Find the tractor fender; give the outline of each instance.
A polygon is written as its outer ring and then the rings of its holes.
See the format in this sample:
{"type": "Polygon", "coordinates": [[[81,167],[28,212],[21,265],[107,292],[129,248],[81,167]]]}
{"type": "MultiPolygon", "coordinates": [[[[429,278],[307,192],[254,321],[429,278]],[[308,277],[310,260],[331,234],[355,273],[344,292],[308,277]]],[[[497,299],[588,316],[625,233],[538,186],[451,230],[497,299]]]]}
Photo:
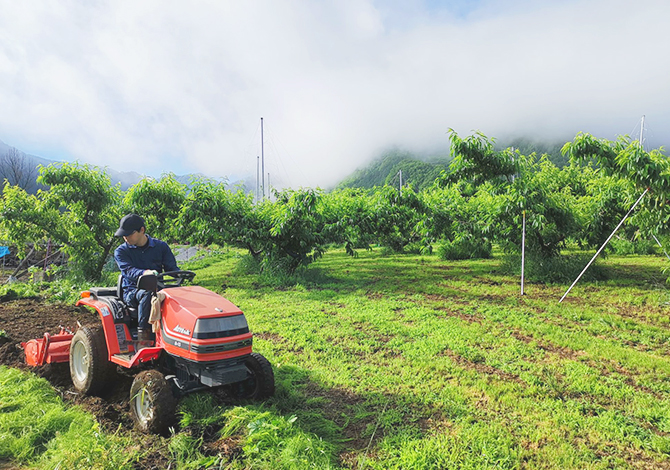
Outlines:
{"type": "Polygon", "coordinates": [[[104,333],[109,359],[114,355],[122,352],[119,344],[120,334],[124,340],[129,341],[132,339],[126,326],[124,325],[115,325],[113,316],[109,306],[105,303],[92,297],[84,297],[77,301],[76,306],[84,305],[95,309],[99,314],[104,333]],[[123,328],[117,332],[117,327],[123,328]]]}

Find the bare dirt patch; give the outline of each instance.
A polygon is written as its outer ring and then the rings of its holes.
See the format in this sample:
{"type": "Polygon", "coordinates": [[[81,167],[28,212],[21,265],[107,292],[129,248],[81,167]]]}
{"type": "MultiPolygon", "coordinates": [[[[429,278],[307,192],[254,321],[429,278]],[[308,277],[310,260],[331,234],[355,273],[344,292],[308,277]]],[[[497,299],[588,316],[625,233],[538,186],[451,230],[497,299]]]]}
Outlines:
{"type": "Polygon", "coordinates": [[[116,383],[101,397],[82,396],[75,391],[71,381],[68,363],[49,364],[38,367],[31,367],[26,364],[21,342],[43,337],[44,333],[57,334],[61,325],[75,332],[79,324],[90,324],[99,321],[96,314],[83,307],[55,304],[48,304],[38,300],[31,299],[0,303],[0,322],[9,339],[0,346],[0,364],[33,372],[49,381],[65,401],[79,405],[96,417],[105,430],[113,433],[120,425],[124,428],[132,429],[132,423],[129,413],[129,392],[133,377],[120,369],[116,383]]]}
{"type": "MultiPolygon", "coordinates": [[[[146,435],[136,431],[131,417],[129,403],[129,393],[135,372],[117,368],[118,375],[113,386],[99,397],[79,395],[73,388],[68,363],[50,364],[39,367],[30,367],[25,362],[25,356],[20,343],[33,339],[43,337],[44,333],[57,334],[61,325],[75,331],[79,323],[83,325],[98,322],[97,314],[86,309],[67,305],[50,304],[34,299],[0,302],[0,329],[5,330],[6,336],[0,338],[0,364],[32,372],[48,380],[65,402],[77,405],[96,417],[104,431],[115,434],[120,428],[122,433],[132,436],[138,446],[127,450],[133,453],[139,452],[141,456],[139,461],[135,463],[133,468],[140,470],[164,469],[174,465],[167,449],[168,440],[160,436],[146,435]]],[[[235,442],[217,443],[217,436],[203,436],[203,451],[208,455],[220,453],[224,456],[238,455],[242,449],[235,449],[235,442]]],[[[217,396],[217,400],[223,402],[224,398],[217,396]]]]}
{"type": "Polygon", "coordinates": [[[20,343],[31,339],[43,337],[44,333],[57,334],[61,326],[68,327],[73,331],[77,329],[77,322],[84,324],[97,320],[96,315],[85,309],[73,306],[54,304],[47,304],[41,301],[31,299],[6,302],[0,303],[0,329],[4,330],[8,338],[6,342],[0,346],[0,363],[12,367],[17,367],[24,364],[24,358],[23,351],[20,347],[20,343]]]}
{"type": "Polygon", "coordinates": [[[464,368],[476,371],[478,373],[489,376],[494,376],[501,380],[509,382],[513,382],[521,385],[525,388],[527,385],[518,375],[511,373],[505,372],[482,362],[474,362],[460,355],[449,349],[445,349],[439,354],[448,357],[456,364],[464,368]]]}

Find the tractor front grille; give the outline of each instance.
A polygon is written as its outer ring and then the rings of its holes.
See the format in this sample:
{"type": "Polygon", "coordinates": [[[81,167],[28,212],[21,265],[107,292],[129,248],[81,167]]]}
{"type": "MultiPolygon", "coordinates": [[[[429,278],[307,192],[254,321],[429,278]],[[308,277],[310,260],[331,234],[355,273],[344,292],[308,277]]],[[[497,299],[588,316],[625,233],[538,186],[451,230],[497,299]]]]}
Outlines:
{"type": "Polygon", "coordinates": [[[228,343],[223,343],[211,345],[203,345],[191,344],[191,351],[195,353],[204,354],[217,353],[229,351],[251,346],[252,344],[252,338],[250,338],[245,340],[228,343]]]}

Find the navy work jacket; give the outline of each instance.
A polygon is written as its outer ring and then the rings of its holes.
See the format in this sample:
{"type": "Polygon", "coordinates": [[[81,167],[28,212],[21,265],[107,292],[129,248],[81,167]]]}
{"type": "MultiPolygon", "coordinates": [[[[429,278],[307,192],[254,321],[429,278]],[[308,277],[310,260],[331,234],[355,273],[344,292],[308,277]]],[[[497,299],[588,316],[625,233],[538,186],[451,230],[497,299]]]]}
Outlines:
{"type": "Polygon", "coordinates": [[[136,290],[137,282],[140,276],[147,270],[155,270],[159,272],[165,272],[178,270],[177,264],[174,256],[168,245],[164,241],[153,238],[147,235],[148,243],[141,247],[130,245],[126,242],[120,245],[114,252],[114,257],[121,271],[123,278],[122,285],[124,296],[129,292],[136,290]]]}

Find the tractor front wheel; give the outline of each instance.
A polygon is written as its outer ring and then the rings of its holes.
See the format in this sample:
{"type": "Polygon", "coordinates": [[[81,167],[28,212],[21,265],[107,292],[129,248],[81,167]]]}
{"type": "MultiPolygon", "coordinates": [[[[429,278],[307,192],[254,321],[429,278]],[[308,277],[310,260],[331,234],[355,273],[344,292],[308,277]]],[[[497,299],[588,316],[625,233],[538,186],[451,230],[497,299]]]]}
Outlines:
{"type": "Polygon", "coordinates": [[[108,353],[103,330],[101,325],[83,326],[76,332],[71,341],[69,358],[70,372],[74,387],[81,394],[94,395],[102,391],[110,382],[115,371],[114,365],[108,361],[108,353]]]}
{"type": "Polygon", "coordinates": [[[138,374],[135,378],[131,388],[130,399],[131,412],[138,428],[143,432],[166,435],[175,418],[177,400],[172,392],[172,388],[161,372],[155,370],[146,370],[138,374]]]}
{"type": "Polygon", "coordinates": [[[244,381],[232,384],[231,389],[234,396],[238,398],[244,398],[258,400],[264,400],[274,395],[275,387],[274,376],[271,364],[265,357],[258,353],[252,353],[246,358],[245,365],[252,374],[244,381]]]}

